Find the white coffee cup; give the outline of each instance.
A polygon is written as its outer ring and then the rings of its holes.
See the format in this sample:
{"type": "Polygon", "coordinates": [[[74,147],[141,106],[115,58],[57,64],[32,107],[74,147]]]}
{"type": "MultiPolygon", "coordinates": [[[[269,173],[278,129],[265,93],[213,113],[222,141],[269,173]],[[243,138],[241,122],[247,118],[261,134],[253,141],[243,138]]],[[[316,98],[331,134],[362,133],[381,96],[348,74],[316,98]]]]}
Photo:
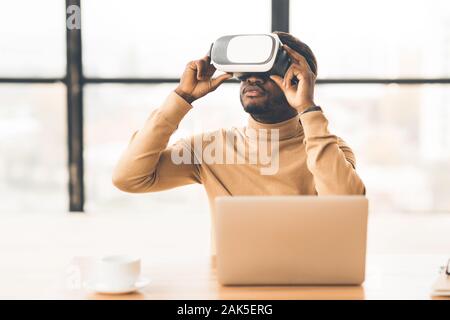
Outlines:
{"type": "Polygon", "coordinates": [[[92,272],[91,281],[105,288],[108,288],[113,290],[133,287],[138,280],[141,270],[141,261],[138,257],[127,255],[108,255],[95,259],[92,268],[92,272]]]}

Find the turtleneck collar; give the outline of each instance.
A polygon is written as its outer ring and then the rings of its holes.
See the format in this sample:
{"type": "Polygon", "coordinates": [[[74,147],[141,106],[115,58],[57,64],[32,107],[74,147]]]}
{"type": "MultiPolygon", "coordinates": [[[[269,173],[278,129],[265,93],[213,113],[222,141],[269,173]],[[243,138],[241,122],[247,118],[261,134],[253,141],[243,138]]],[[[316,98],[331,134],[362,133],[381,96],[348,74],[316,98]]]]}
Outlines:
{"type": "Polygon", "coordinates": [[[248,123],[247,128],[256,129],[268,129],[266,130],[275,129],[279,129],[279,137],[281,140],[290,138],[298,135],[299,134],[303,134],[303,128],[300,119],[299,114],[287,120],[281,122],[270,124],[262,123],[257,121],[250,115],[248,119],[248,123]]]}

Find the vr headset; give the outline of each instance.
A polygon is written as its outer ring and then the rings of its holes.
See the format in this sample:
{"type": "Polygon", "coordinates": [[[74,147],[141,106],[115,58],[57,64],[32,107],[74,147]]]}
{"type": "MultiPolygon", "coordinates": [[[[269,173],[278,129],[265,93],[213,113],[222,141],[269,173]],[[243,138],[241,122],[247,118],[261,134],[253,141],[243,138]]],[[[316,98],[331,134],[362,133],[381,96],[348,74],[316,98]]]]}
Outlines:
{"type": "MultiPolygon", "coordinates": [[[[263,78],[267,78],[272,75],[284,76],[291,63],[291,59],[286,51],[282,47],[282,42],[276,34],[272,33],[270,34],[243,34],[222,36],[211,45],[208,55],[211,59],[211,62],[217,70],[225,72],[233,73],[234,77],[242,81],[246,80],[251,75],[256,75],[263,78]]],[[[297,79],[294,78],[292,82],[297,83],[297,79]]]]}

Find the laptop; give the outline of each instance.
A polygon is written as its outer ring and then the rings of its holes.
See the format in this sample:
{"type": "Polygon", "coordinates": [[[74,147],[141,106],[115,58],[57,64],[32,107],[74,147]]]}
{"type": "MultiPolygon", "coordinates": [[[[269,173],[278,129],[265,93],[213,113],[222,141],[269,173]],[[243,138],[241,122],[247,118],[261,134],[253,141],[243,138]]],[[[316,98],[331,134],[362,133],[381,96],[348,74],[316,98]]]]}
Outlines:
{"type": "Polygon", "coordinates": [[[364,282],[368,209],[368,199],[362,196],[229,196],[216,198],[216,248],[217,252],[216,263],[219,284],[227,285],[359,285],[364,282]]]}

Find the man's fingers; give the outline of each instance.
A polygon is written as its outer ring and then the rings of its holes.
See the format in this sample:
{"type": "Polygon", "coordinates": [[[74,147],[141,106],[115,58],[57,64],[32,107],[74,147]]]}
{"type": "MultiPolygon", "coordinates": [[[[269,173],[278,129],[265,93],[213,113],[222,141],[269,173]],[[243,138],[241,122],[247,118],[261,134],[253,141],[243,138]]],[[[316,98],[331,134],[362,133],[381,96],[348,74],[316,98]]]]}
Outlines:
{"type": "Polygon", "coordinates": [[[208,78],[208,79],[212,77],[216,70],[216,69],[213,64],[208,64],[206,70],[207,68],[206,74],[206,78],[208,78]]]}
{"type": "Polygon", "coordinates": [[[202,59],[200,60],[196,60],[195,62],[197,74],[197,78],[198,80],[202,80],[205,78],[206,74],[206,61],[202,59]]]}
{"type": "Polygon", "coordinates": [[[211,79],[211,89],[214,90],[222,83],[227,80],[232,78],[233,76],[233,74],[231,73],[227,73],[220,75],[215,78],[211,79]]]}
{"type": "Polygon", "coordinates": [[[288,69],[285,74],[284,77],[282,84],[284,88],[288,89],[291,85],[291,82],[295,75],[294,72],[295,65],[293,63],[288,69]]]}
{"type": "Polygon", "coordinates": [[[288,46],[287,45],[283,45],[283,47],[287,52],[290,57],[295,61],[300,61],[301,57],[302,57],[299,53],[292,49],[288,46]]]}
{"type": "Polygon", "coordinates": [[[195,61],[197,68],[197,79],[200,80],[208,80],[213,75],[216,70],[216,69],[213,64],[210,63],[210,57],[207,55],[202,58],[203,59],[197,60],[195,61]]]}
{"type": "Polygon", "coordinates": [[[285,48],[288,54],[294,61],[295,64],[295,62],[300,65],[302,69],[308,70],[312,72],[307,61],[305,57],[300,54],[296,51],[292,49],[288,46],[287,45],[283,45],[283,48],[285,48]]]}
{"type": "Polygon", "coordinates": [[[210,61],[210,56],[206,55],[202,58],[201,59],[201,60],[205,60],[204,61],[209,63],[210,61]]]}
{"type": "Polygon", "coordinates": [[[270,77],[280,88],[281,89],[284,91],[284,88],[282,84],[282,78],[280,76],[276,75],[271,75],[270,77]]]}
{"type": "Polygon", "coordinates": [[[194,68],[196,72],[197,80],[205,80],[211,76],[214,73],[215,69],[210,63],[210,57],[206,55],[202,58],[198,60],[193,61],[194,68]],[[211,74],[211,69],[210,65],[214,70],[211,74]]]}
{"type": "Polygon", "coordinates": [[[304,76],[305,71],[303,70],[302,69],[300,65],[296,64],[292,64],[288,69],[286,73],[284,78],[283,85],[286,89],[290,88],[292,85],[292,80],[295,78],[299,80],[300,80],[305,77],[304,76]]]}

